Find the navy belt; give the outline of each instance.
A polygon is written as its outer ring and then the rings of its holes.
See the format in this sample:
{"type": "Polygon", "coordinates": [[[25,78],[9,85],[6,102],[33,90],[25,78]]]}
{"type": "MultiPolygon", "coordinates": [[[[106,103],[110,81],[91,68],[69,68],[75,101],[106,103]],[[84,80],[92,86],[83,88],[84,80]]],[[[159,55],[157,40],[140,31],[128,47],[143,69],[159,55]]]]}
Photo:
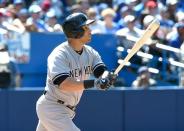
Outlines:
{"type": "MultiPolygon", "coordinates": [[[[59,99],[58,98],[57,103],[64,105],[68,108],[74,111],[75,111],[76,106],[65,105],[65,102],[59,99]]],[[[47,91],[44,91],[43,94],[46,95],[47,91]]]]}

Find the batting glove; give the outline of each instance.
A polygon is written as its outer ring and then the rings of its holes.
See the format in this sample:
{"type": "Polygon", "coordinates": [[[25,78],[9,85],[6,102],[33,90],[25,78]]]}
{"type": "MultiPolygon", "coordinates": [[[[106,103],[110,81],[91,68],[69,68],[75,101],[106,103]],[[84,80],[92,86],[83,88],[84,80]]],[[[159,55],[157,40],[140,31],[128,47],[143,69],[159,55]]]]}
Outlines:
{"type": "Polygon", "coordinates": [[[96,79],[94,83],[95,87],[96,87],[101,90],[106,90],[111,86],[110,81],[108,78],[100,78],[96,79]]]}

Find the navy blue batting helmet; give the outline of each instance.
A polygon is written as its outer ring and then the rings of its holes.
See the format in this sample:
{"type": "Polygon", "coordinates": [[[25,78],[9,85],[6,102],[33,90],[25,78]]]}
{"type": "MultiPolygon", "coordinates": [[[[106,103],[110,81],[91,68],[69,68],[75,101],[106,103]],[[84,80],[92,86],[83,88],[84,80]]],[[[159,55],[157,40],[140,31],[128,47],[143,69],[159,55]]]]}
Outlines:
{"type": "Polygon", "coordinates": [[[74,13],[72,14],[67,17],[66,18],[63,23],[62,25],[63,31],[68,38],[81,38],[84,34],[84,28],[83,30],[82,26],[87,25],[88,25],[94,22],[96,20],[89,20],[87,16],[83,13],[74,13]]]}

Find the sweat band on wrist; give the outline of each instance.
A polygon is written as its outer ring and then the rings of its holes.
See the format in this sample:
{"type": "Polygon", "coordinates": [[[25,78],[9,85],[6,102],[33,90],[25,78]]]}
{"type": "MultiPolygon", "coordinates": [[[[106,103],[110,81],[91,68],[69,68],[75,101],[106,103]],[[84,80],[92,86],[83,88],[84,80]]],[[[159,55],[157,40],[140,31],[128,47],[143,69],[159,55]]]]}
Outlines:
{"type": "Polygon", "coordinates": [[[94,80],[84,80],[84,88],[86,89],[95,87],[94,86],[94,80]]]}

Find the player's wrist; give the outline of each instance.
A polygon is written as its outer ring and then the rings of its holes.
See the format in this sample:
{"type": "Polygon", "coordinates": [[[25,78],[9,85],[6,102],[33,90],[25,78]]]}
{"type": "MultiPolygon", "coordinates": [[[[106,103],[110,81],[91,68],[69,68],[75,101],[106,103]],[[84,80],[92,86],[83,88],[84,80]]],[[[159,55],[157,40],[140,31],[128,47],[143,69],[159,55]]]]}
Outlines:
{"type": "Polygon", "coordinates": [[[95,87],[94,86],[94,80],[84,80],[83,84],[84,82],[84,88],[87,89],[95,87]]]}

